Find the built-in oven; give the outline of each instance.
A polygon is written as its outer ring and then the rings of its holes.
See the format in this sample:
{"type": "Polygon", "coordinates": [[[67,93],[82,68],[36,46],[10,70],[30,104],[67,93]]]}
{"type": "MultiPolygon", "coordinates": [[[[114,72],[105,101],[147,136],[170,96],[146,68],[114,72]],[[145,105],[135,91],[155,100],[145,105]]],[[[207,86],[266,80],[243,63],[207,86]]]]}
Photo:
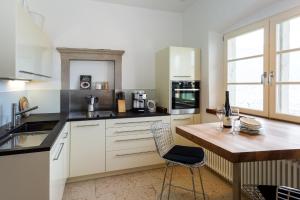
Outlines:
{"type": "Polygon", "coordinates": [[[188,114],[199,113],[200,111],[200,81],[172,81],[172,87],[171,110],[171,114],[188,114]]]}

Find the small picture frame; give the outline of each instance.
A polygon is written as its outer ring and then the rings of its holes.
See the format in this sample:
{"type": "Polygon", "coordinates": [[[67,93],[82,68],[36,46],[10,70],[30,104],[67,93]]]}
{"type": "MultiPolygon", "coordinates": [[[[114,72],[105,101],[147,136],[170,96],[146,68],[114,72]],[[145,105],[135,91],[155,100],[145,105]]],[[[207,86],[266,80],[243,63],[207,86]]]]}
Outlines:
{"type": "Polygon", "coordinates": [[[80,89],[83,90],[89,90],[91,89],[92,77],[91,75],[80,75],[80,89]]]}

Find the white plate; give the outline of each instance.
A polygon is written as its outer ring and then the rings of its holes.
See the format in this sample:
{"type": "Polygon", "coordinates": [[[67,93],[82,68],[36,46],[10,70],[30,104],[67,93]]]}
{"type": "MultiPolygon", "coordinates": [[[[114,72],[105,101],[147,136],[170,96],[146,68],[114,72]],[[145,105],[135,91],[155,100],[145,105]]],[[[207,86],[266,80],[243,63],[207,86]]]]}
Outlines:
{"type": "Polygon", "coordinates": [[[260,126],[261,128],[261,123],[258,121],[252,118],[250,118],[242,117],[240,120],[241,123],[244,124],[248,126],[254,126],[259,127],[260,126]]]}

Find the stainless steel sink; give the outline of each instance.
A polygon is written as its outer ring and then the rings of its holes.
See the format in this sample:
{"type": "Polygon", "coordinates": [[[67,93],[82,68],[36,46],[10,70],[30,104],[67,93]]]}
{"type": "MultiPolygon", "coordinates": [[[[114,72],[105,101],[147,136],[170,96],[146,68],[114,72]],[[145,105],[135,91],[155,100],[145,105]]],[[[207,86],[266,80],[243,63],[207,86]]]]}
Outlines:
{"type": "Polygon", "coordinates": [[[14,134],[9,135],[3,142],[0,147],[0,149],[11,149],[22,148],[39,146],[45,139],[48,135],[49,131],[38,131],[36,132],[30,132],[14,134]]]}
{"type": "Polygon", "coordinates": [[[4,150],[5,149],[15,149],[20,148],[33,147],[41,145],[48,135],[50,131],[54,129],[54,128],[58,122],[59,121],[49,121],[45,122],[29,122],[22,125],[14,130],[4,138],[1,139],[0,144],[0,149],[4,150]]]}
{"type": "Polygon", "coordinates": [[[28,122],[17,128],[12,132],[14,133],[31,132],[44,131],[53,130],[53,129],[56,125],[59,122],[57,121],[47,121],[43,122],[28,122]]]}

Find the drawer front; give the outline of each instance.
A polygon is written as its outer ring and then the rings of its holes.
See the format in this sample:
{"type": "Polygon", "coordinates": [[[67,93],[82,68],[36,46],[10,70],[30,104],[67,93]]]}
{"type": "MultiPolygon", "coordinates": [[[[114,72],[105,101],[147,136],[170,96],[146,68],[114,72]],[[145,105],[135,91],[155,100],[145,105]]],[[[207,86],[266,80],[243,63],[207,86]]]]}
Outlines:
{"type": "Polygon", "coordinates": [[[106,170],[109,171],[120,170],[139,167],[152,165],[165,163],[164,162],[164,160],[160,158],[160,157],[156,151],[155,147],[142,147],[144,148],[139,148],[127,150],[113,151],[107,152],[106,155],[106,170]]]}
{"type": "Polygon", "coordinates": [[[115,136],[130,135],[134,135],[147,134],[152,135],[151,130],[151,129],[150,125],[146,126],[142,126],[126,127],[110,128],[106,129],[106,136],[108,137],[115,136]]]}
{"type": "Polygon", "coordinates": [[[151,133],[143,133],[145,134],[131,135],[125,135],[113,137],[107,137],[106,140],[106,150],[109,151],[119,150],[130,149],[148,146],[156,148],[155,147],[155,143],[153,137],[151,133]]]}
{"type": "Polygon", "coordinates": [[[106,120],[106,128],[116,128],[142,126],[150,128],[150,127],[154,122],[161,121],[164,123],[170,123],[170,118],[169,116],[166,116],[162,117],[144,117],[136,118],[118,119],[106,120]]]}

